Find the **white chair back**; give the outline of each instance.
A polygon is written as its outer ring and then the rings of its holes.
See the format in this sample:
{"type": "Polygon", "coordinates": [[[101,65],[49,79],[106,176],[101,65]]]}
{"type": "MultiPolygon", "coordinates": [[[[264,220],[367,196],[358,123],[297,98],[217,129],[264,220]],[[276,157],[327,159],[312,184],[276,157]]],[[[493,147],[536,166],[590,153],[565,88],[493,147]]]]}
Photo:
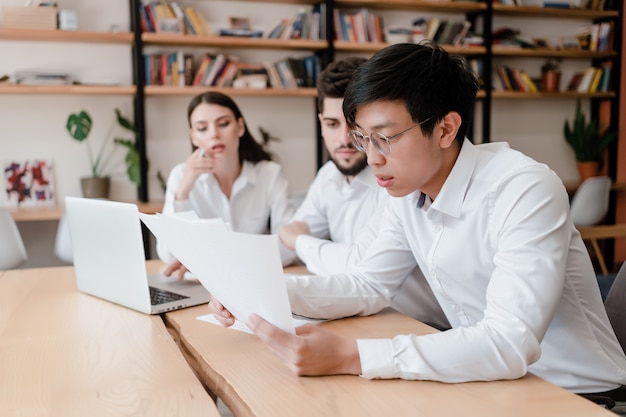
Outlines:
{"type": "Polygon", "coordinates": [[[58,224],[55,240],[55,244],[54,249],[55,255],[62,261],[68,264],[73,264],[73,251],[70,234],[68,221],[67,220],[67,216],[65,212],[63,212],[58,224]]]}
{"type": "Polygon", "coordinates": [[[27,254],[21,235],[13,218],[8,210],[0,207],[0,270],[6,270],[16,268],[28,259],[27,254]]]}
{"type": "Polygon", "coordinates": [[[575,226],[589,226],[596,225],[604,219],[608,212],[611,183],[611,178],[604,176],[599,177],[591,177],[586,180],[579,186],[572,199],[570,209],[573,222],[575,226]]]}

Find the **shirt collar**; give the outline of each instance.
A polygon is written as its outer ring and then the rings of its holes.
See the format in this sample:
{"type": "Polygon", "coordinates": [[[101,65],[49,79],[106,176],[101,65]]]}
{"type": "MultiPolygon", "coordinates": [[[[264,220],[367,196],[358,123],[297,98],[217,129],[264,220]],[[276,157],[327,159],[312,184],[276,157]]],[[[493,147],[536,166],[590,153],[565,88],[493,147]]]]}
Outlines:
{"type": "Polygon", "coordinates": [[[460,217],[463,203],[468,192],[472,179],[475,175],[476,168],[481,157],[482,151],[488,151],[492,153],[504,147],[508,147],[507,143],[503,142],[489,143],[477,145],[473,144],[466,138],[455,163],[435,201],[432,204],[432,208],[453,217],[460,217]]]}
{"type": "Polygon", "coordinates": [[[360,173],[355,176],[349,185],[346,180],[346,176],[342,174],[336,166],[333,161],[328,161],[334,165],[335,169],[333,174],[330,178],[337,186],[342,187],[348,185],[353,186],[356,184],[362,184],[370,188],[374,188],[378,187],[378,185],[375,177],[370,166],[366,166],[360,173]]]}

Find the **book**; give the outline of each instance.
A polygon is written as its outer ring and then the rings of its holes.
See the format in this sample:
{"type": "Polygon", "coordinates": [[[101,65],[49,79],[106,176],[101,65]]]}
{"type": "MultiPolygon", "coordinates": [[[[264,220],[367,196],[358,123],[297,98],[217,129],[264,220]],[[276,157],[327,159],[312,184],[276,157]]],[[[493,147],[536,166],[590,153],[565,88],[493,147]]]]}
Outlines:
{"type": "Polygon", "coordinates": [[[196,35],[204,36],[208,34],[209,30],[203,15],[197,12],[194,8],[190,6],[185,6],[184,11],[189,20],[196,35]]]}
{"type": "Polygon", "coordinates": [[[286,87],[282,83],[280,76],[274,64],[273,64],[268,61],[264,62],[264,66],[268,75],[269,83],[270,86],[277,89],[286,87]]]}
{"type": "Polygon", "coordinates": [[[538,92],[538,89],[536,85],[532,79],[529,75],[525,70],[520,70],[519,73],[522,80],[522,81],[526,87],[528,92],[534,93],[538,92]]]}
{"type": "Polygon", "coordinates": [[[598,88],[600,80],[602,76],[602,70],[598,68],[595,69],[594,75],[592,79],[588,90],[590,93],[594,93],[598,91],[598,88]]]}
{"type": "Polygon", "coordinates": [[[589,92],[589,89],[597,68],[591,67],[590,67],[585,70],[582,78],[579,84],[577,91],[580,93],[584,93],[589,92]]]}
{"type": "Polygon", "coordinates": [[[204,55],[196,71],[193,81],[191,85],[196,86],[203,85],[203,81],[205,77],[205,74],[210,63],[212,59],[212,56],[207,54],[208,55],[204,55]]]}
{"type": "Polygon", "coordinates": [[[197,34],[189,18],[185,12],[182,4],[178,1],[174,1],[169,4],[171,9],[179,20],[183,22],[183,33],[194,35],[197,34]]]}
{"type": "Polygon", "coordinates": [[[226,55],[221,53],[216,55],[214,60],[212,60],[210,69],[208,69],[208,73],[203,81],[203,85],[208,86],[213,86],[217,80],[226,65],[227,59],[226,55]]]}

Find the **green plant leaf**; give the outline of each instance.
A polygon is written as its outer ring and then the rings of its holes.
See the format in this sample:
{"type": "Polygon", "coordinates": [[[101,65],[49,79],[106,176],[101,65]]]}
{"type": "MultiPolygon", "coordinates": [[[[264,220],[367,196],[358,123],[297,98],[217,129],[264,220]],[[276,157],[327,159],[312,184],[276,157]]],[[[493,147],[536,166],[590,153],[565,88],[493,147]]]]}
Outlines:
{"type": "Polygon", "coordinates": [[[70,135],[76,140],[80,142],[84,141],[88,137],[91,130],[92,124],[92,120],[88,112],[83,110],[79,113],[74,113],[70,114],[67,120],[66,124],[66,128],[70,135]]]}
{"type": "Polygon", "coordinates": [[[127,169],[127,173],[130,181],[140,186],[141,182],[140,155],[135,146],[134,142],[127,139],[115,138],[114,141],[117,144],[123,146],[127,149],[127,153],[125,159],[127,169]]]}
{"type": "Polygon", "coordinates": [[[115,110],[118,124],[122,127],[134,133],[136,133],[136,129],[132,121],[124,116],[122,114],[120,110],[116,108],[115,110]]]}
{"type": "Polygon", "coordinates": [[[577,100],[574,120],[571,125],[568,119],[564,122],[563,133],[567,142],[572,148],[575,154],[576,160],[580,162],[585,161],[596,161],[600,159],[602,153],[617,137],[617,132],[607,132],[601,133],[604,130],[593,120],[587,121],[586,117],[582,110],[581,101],[579,97],[577,100]]]}

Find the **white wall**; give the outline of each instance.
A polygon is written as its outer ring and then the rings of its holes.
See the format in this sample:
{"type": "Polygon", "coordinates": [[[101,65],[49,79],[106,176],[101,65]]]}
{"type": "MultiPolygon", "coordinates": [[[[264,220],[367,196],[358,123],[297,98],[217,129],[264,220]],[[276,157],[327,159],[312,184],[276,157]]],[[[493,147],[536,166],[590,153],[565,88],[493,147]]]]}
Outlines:
{"type": "MultiPolygon", "coordinates": [[[[80,195],[79,178],[89,173],[85,144],[76,142],[64,131],[67,115],[85,108],[93,115],[94,125],[90,139],[98,143],[114,121],[113,109],[119,107],[125,114],[132,115],[132,98],[113,96],[0,95],[0,160],[50,157],[55,163],[57,196],[60,200],[67,195],[80,195]]],[[[492,140],[506,140],[512,146],[549,165],[566,181],[575,181],[577,176],[573,154],[564,141],[561,131],[564,119],[573,116],[575,102],[571,100],[501,100],[493,102],[492,140]]],[[[290,182],[290,192],[295,194],[305,192],[315,173],[315,135],[317,122],[313,98],[234,97],[242,109],[252,133],[257,134],[259,125],[283,140],[270,146],[283,165],[290,182]]],[[[10,75],[21,69],[42,69],[67,71],[80,82],[115,82],[129,85],[132,81],[131,47],[127,45],[113,45],[0,41],[0,74],[10,75]]],[[[175,164],[184,160],[190,149],[187,131],[186,107],[190,97],[147,97],[146,102],[147,152],[150,163],[149,194],[151,200],[163,199],[156,177],[158,170],[166,176],[175,164]]],[[[273,25],[279,18],[294,14],[298,5],[249,3],[229,1],[191,2],[207,16],[213,30],[228,26],[228,16],[249,16],[253,27],[261,29],[273,25]]],[[[106,31],[114,25],[122,31],[129,30],[129,8],[127,0],[59,0],[59,7],[77,10],[81,30],[106,31]]],[[[583,22],[499,18],[494,24],[494,29],[506,25],[523,29],[524,35],[546,37],[558,41],[558,35],[577,29],[583,22]]],[[[20,225],[28,245],[32,247],[30,267],[55,263],[49,242],[53,242],[54,225],[41,223],[41,229],[34,225],[20,225]],[[42,250],[40,242],[48,242],[42,250]]],[[[244,61],[273,60],[285,55],[303,55],[309,52],[237,50],[227,51],[238,56],[244,61]]],[[[432,13],[412,12],[376,11],[382,15],[387,26],[407,26],[417,17],[430,17],[432,13]]],[[[122,200],[136,199],[135,188],[120,169],[113,182],[112,198],[122,200]]],[[[527,69],[532,76],[538,76],[542,59],[526,60],[507,58],[506,63],[527,69]]],[[[574,70],[588,65],[587,61],[563,63],[563,83],[567,82],[574,70]]],[[[0,0],[0,6],[24,4],[24,0],[0,0]]],[[[211,52],[208,48],[191,48],[196,55],[211,52]]],[[[145,52],[168,49],[150,47],[145,52]]]]}

